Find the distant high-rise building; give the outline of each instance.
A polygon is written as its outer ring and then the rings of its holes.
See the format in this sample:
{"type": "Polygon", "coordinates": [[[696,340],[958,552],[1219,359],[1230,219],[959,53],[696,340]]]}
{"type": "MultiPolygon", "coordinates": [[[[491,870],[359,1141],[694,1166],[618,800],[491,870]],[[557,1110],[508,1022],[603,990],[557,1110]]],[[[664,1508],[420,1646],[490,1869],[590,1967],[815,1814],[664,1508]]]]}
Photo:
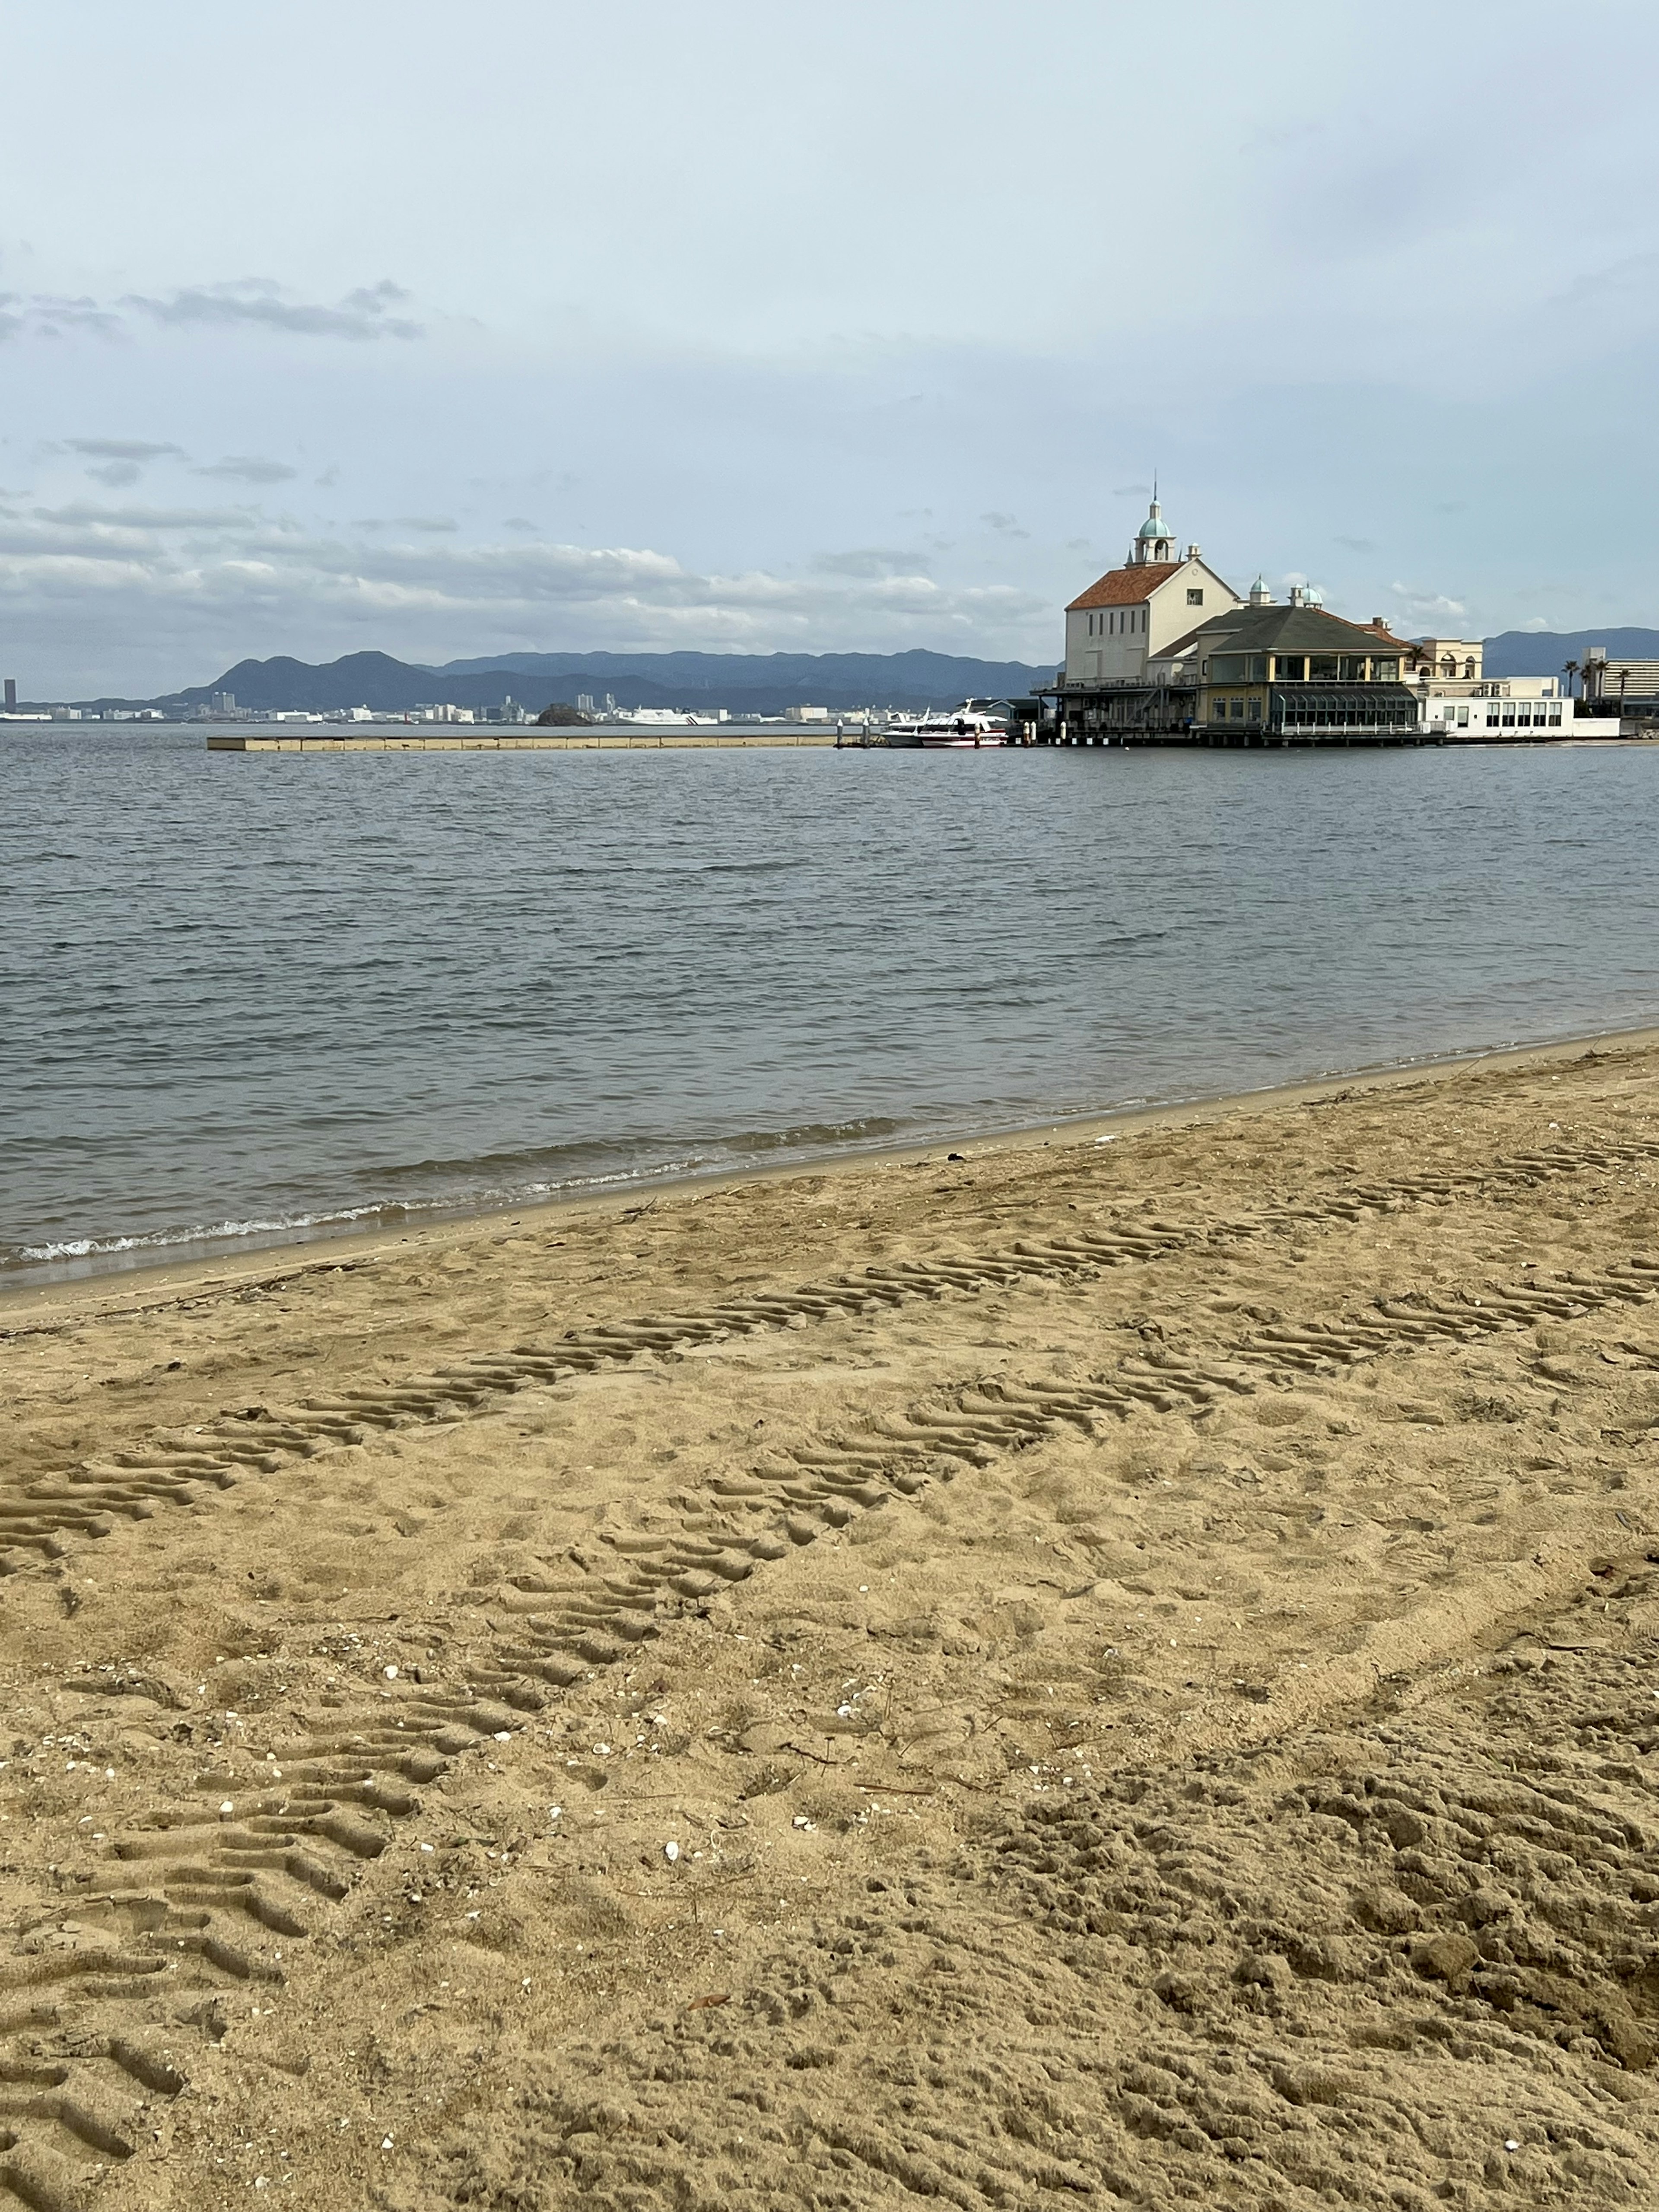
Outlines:
{"type": "Polygon", "coordinates": [[[17,703],[17,690],[15,678],[5,678],[4,683],[4,709],[9,712],[15,710],[17,703]]]}
{"type": "Polygon", "coordinates": [[[594,695],[583,693],[578,695],[575,703],[579,711],[591,714],[594,708],[594,695]]]}
{"type": "Polygon", "coordinates": [[[226,690],[212,693],[210,703],[214,712],[224,714],[234,714],[237,703],[234,694],[226,690]]]}

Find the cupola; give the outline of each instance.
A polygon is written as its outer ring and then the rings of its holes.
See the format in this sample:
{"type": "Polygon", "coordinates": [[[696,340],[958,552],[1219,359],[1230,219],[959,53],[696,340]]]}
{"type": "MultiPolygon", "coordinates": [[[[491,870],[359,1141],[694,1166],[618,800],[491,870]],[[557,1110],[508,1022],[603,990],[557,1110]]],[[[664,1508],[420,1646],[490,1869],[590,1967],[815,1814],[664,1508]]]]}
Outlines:
{"type": "Polygon", "coordinates": [[[1140,526],[1128,557],[1132,565],[1151,562],[1171,562],[1176,559],[1176,537],[1163,518],[1159,501],[1154,495],[1146,520],[1140,526]]]}

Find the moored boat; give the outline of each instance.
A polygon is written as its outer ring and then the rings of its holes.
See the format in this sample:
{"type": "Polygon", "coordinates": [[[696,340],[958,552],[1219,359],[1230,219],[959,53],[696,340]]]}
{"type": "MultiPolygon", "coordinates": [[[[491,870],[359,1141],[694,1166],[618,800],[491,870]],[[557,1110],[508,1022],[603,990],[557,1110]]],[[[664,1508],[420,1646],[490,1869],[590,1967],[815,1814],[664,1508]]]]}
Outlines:
{"type": "Polygon", "coordinates": [[[990,703],[970,700],[948,713],[928,712],[912,720],[889,725],[886,735],[889,746],[899,749],[978,749],[1005,746],[1008,741],[1006,717],[992,709],[990,703]]]}

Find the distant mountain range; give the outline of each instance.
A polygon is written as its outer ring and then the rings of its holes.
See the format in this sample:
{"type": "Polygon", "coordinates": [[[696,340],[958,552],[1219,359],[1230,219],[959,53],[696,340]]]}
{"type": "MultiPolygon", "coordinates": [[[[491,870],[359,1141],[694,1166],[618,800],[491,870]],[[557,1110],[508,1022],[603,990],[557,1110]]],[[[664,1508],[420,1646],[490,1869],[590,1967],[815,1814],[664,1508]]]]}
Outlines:
{"type": "Polygon", "coordinates": [[[1523,631],[1509,631],[1485,641],[1484,673],[1496,677],[1559,674],[1570,659],[1582,665],[1589,646],[1603,647],[1611,659],[1659,659],[1659,629],[1639,628],[1607,628],[1568,634],[1523,631]]]}
{"type": "MultiPolygon", "coordinates": [[[[148,700],[109,697],[75,702],[88,708],[151,707],[176,714],[209,704],[215,693],[232,693],[240,707],[262,711],[327,712],[358,705],[395,714],[437,701],[474,708],[500,705],[508,695],[534,713],[556,701],[611,696],[619,708],[726,708],[733,716],[777,715],[791,705],[811,703],[837,710],[873,704],[912,709],[951,705],[967,696],[1003,697],[1025,695],[1054,678],[1056,665],[988,660],[915,649],[895,653],[512,653],[434,665],[405,663],[379,652],[362,652],[318,665],[285,656],[240,661],[211,683],[148,700]]],[[[1486,641],[1485,672],[1494,677],[1556,674],[1595,644],[1614,659],[1659,659],[1659,629],[1613,628],[1567,634],[1511,630],[1486,641]]]]}
{"type": "Polygon", "coordinates": [[[621,708],[727,708],[734,717],[781,714],[789,705],[811,703],[836,709],[872,704],[910,708],[953,705],[966,696],[1021,696],[1054,675],[1054,665],[994,661],[919,650],[887,654],[568,653],[517,653],[428,666],[365,651],[319,665],[287,657],[240,661],[213,682],[151,700],[103,699],[75,702],[86,708],[150,707],[176,712],[210,703],[214,693],[230,692],[240,707],[262,711],[325,711],[362,705],[386,714],[401,714],[433,702],[472,708],[499,706],[508,695],[532,711],[587,693],[601,702],[608,693],[621,708]]]}

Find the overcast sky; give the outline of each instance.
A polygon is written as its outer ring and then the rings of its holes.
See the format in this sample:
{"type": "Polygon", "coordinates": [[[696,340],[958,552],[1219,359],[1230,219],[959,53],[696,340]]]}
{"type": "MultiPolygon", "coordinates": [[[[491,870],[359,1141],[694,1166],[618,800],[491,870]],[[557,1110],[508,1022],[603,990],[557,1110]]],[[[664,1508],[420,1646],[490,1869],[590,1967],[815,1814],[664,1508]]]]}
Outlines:
{"type": "Polygon", "coordinates": [[[1659,219],[1650,152],[1659,12],[1637,0],[1122,3],[1116,0],[69,0],[10,10],[1,46],[0,666],[34,698],[200,683],[245,653],[320,659],[371,646],[422,661],[514,648],[938,649],[1052,661],[1064,602],[1123,555],[1158,469],[1170,522],[1236,585],[1312,578],[1340,611],[1445,633],[1659,622],[1653,391],[1659,345],[1659,219]]]}

